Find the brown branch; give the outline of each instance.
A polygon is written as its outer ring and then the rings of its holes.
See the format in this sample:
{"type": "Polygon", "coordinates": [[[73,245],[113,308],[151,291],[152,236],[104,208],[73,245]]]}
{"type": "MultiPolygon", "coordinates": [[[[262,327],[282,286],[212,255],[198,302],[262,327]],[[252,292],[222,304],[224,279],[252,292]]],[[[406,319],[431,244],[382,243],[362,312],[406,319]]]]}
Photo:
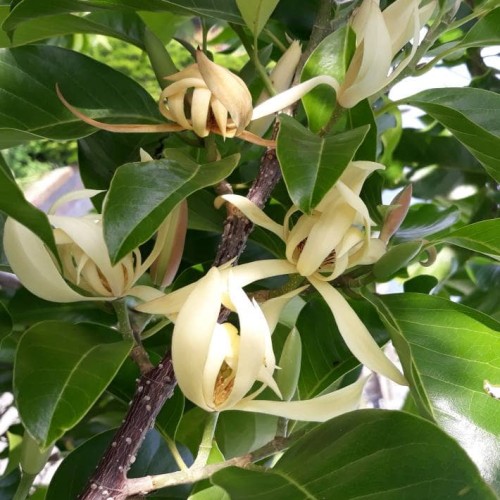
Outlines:
{"type": "Polygon", "coordinates": [[[118,430],[103,456],[96,470],[89,480],[85,488],[79,497],[80,500],[100,500],[110,498],[114,500],[123,500],[127,498],[127,473],[135,458],[148,430],[154,425],[156,417],[166,400],[170,398],[176,385],[171,360],[170,353],[167,353],[158,366],[142,376],[138,382],[136,391],[124,421],[118,430]]]}

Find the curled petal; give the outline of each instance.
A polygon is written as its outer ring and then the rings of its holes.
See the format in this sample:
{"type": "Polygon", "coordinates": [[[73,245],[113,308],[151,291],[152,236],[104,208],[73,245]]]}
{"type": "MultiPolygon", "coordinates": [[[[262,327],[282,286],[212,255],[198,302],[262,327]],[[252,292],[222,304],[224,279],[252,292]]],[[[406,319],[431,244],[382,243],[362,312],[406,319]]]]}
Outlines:
{"type": "Polygon", "coordinates": [[[308,288],[308,285],[305,285],[285,294],[266,300],[260,307],[266,319],[269,326],[269,330],[273,332],[277,325],[283,308],[287,305],[289,301],[298,295],[303,291],[308,288]]]}
{"type": "Polygon", "coordinates": [[[56,93],[61,101],[68,110],[83,121],[90,125],[100,129],[112,132],[135,133],[160,132],[170,132],[184,130],[184,128],[177,124],[168,124],[164,123],[160,124],[109,124],[93,119],[82,113],[65,99],[56,83],[56,93]]]}
{"type": "Polygon", "coordinates": [[[234,409],[250,412],[263,413],[295,420],[323,422],[342,414],[357,409],[360,403],[363,389],[366,382],[365,376],[354,383],[348,386],[328,394],[318,396],[312,399],[299,401],[280,401],[250,400],[246,399],[241,401],[235,405],[234,409]]]}
{"type": "MultiPolygon", "coordinates": [[[[96,300],[96,297],[87,297],[76,292],[66,283],[43,242],[31,231],[13,219],[7,218],[4,229],[4,250],[12,270],[27,289],[34,294],[46,300],[63,303],[79,301],[96,300]]],[[[101,300],[111,300],[113,297],[102,297],[101,300]]]]}
{"type": "Polygon", "coordinates": [[[222,204],[221,200],[224,200],[230,203],[236,207],[251,221],[259,226],[264,228],[272,232],[282,239],[284,238],[283,231],[283,226],[282,226],[275,222],[251,201],[248,198],[238,195],[227,194],[229,195],[222,195],[215,200],[215,207],[219,209],[222,204]]]}
{"type": "MultiPolygon", "coordinates": [[[[191,118],[193,130],[199,137],[206,137],[209,133],[207,126],[207,118],[209,111],[212,94],[207,88],[198,88],[194,90],[192,98],[191,114],[192,114],[191,118]]],[[[222,130],[223,135],[226,130],[222,130]]]]}
{"type": "Polygon", "coordinates": [[[329,307],[336,321],[339,331],[351,352],[364,365],[371,370],[387,377],[401,385],[407,385],[407,381],[398,369],[384,354],[357,315],[340,293],[333,287],[329,284],[321,281],[314,278],[310,278],[310,282],[319,292],[329,307]]]}
{"type": "Polygon", "coordinates": [[[207,411],[214,411],[213,406],[206,401],[201,383],[204,377],[204,372],[212,336],[216,325],[220,307],[220,298],[222,291],[222,283],[218,268],[212,268],[202,279],[198,281],[178,314],[172,338],[172,355],[174,371],[181,389],[187,398],[207,411]]]}
{"type": "Polygon", "coordinates": [[[332,77],[326,75],[322,75],[310,79],[279,94],[265,101],[254,108],[252,116],[252,121],[279,111],[289,106],[298,100],[314,88],[322,84],[328,85],[337,91],[339,87],[337,80],[332,77]]]}

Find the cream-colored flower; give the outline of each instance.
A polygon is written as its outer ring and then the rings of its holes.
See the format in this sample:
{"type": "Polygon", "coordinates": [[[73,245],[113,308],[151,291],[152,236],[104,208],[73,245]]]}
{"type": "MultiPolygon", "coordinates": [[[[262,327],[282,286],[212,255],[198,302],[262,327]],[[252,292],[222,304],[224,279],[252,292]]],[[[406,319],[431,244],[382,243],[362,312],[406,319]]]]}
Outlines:
{"type": "MultiPolygon", "coordinates": [[[[140,250],[136,249],[116,264],[112,266],[104,238],[101,214],[93,214],[81,217],[60,216],[49,213],[48,217],[53,229],[54,238],[62,267],[60,268],[57,262],[40,238],[24,226],[11,218],[7,219],[4,230],[4,249],[10,266],[21,282],[30,292],[46,300],[57,302],[69,302],[91,300],[111,300],[127,295],[132,295],[148,300],[158,294],[148,292],[150,287],[134,286],[137,281],[158,257],[164,247],[174,243],[167,241],[170,220],[177,210],[159,228],[153,249],[148,257],[143,261],[140,250]]],[[[83,190],[65,196],[56,202],[52,210],[72,199],[92,197],[101,191],[83,190]]]]}
{"type": "Polygon", "coordinates": [[[260,272],[247,268],[240,274],[238,267],[231,269],[213,268],[195,284],[138,307],[141,311],[171,316],[173,311],[178,309],[172,340],[172,357],[174,370],[179,386],[186,397],[206,411],[238,410],[265,413],[300,420],[323,421],[356,408],[359,402],[365,379],[361,380],[343,389],[306,401],[276,401],[255,399],[268,386],[278,397],[282,397],[273,376],[277,367],[271,339],[274,320],[268,320],[269,316],[277,318],[277,313],[291,297],[297,294],[298,290],[276,300],[267,301],[265,310],[246,295],[242,288],[254,275],[257,279],[260,272]],[[230,323],[217,324],[221,304],[228,307],[238,315],[239,330],[230,323]]]}
{"type": "Polygon", "coordinates": [[[173,83],[167,86],[163,91],[160,98],[160,111],[167,119],[180,125],[187,130],[193,130],[199,137],[206,137],[212,130],[224,137],[233,137],[241,134],[250,122],[252,113],[252,97],[245,83],[237,76],[225,68],[212,62],[201,50],[196,50],[196,63],[189,66],[177,73],[165,78],[173,83]]]}
{"type": "MultiPolygon", "coordinates": [[[[351,351],[365,366],[402,384],[407,383],[399,371],[380,349],[362,322],[339,292],[327,282],[336,278],[352,267],[375,263],[385,252],[385,245],[383,241],[371,236],[371,222],[367,208],[359,196],[364,181],[371,172],[384,166],[375,162],[356,161],[351,163],[337,182],[319,203],[311,214],[304,214],[291,226],[292,215],[299,209],[293,206],[287,214],[283,225],[278,224],[245,197],[234,195],[225,195],[220,197],[235,206],[254,223],[273,232],[285,242],[287,262],[293,265],[294,271],[305,277],[321,294],[331,309],[340,332],[351,351]]],[[[280,273],[273,271],[273,265],[269,263],[269,277],[280,273]]],[[[260,262],[263,270],[268,264],[260,262]]]]}
{"type": "Polygon", "coordinates": [[[323,75],[312,78],[270,99],[254,109],[252,120],[284,108],[286,103],[292,100],[297,100],[315,87],[321,84],[328,85],[336,91],[337,102],[344,108],[351,108],[363,100],[381,91],[394,80],[409,63],[415,54],[420,41],[420,32],[434,11],[437,2],[433,0],[421,7],[421,0],[396,0],[382,12],[379,6],[379,0],[364,0],[351,19],[351,26],[356,35],[356,50],[342,82],[338,82],[335,78],[323,75]],[[411,41],[411,49],[409,54],[399,61],[397,56],[405,45],[411,41]]]}

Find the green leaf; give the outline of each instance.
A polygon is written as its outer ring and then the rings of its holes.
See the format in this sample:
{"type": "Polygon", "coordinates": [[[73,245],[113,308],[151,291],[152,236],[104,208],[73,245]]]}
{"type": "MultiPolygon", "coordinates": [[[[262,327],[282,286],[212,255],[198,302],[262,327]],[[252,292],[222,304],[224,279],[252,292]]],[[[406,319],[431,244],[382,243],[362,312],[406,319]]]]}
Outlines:
{"type": "Polygon", "coordinates": [[[454,245],[487,255],[500,261],[500,219],[493,219],[479,222],[459,228],[441,239],[441,240],[454,245]]]}
{"type": "Polygon", "coordinates": [[[125,0],[52,0],[48,2],[41,2],[37,0],[21,0],[12,10],[2,27],[7,32],[15,30],[20,25],[25,22],[43,17],[76,12],[86,12],[98,10],[110,10],[114,12],[126,9],[138,11],[170,11],[182,14],[207,16],[241,24],[242,20],[234,0],[125,0]]]}
{"type": "MultiPolygon", "coordinates": [[[[104,35],[120,39],[144,49],[144,23],[136,13],[129,11],[116,11],[112,12],[101,12],[91,13],[85,16],[65,14],[34,19],[22,24],[15,32],[11,41],[5,32],[0,30],[0,47],[15,47],[58,36],[62,36],[75,33],[84,33],[104,35]]],[[[0,6],[0,25],[9,13],[9,6],[0,6]]]]}
{"type": "Polygon", "coordinates": [[[377,280],[382,281],[388,280],[398,271],[409,264],[420,252],[424,242],[416,240],[402,243],[391,247],[374,265],[372,269],[374,275],[377,280]]]}
{"type": "MultiPolygon", "coordinates": [[[[123,164],[140,160],[140,149],[153,145],[153,150],[159,142],[160,138],[159,134],[118,134],[102,130],[78,141],[78,157],[79,171],[85,187],[93,189],[108,190],[116,169],[123,164]]],[[[92,202],[97,206],[99,212],[103,211],[101,207],[105,194],[92,198],[92,202]]]]}
{"type": "Polygon", "coordinates": [[[500,125],[498,119],[500,112],[500,94],[480,89],[470,88],[448,88],[427,90],[403,100],[402,103],[418,107],[430,115],[445,127],[480,161],[486,170],[496,181],[500,181],[500,125]]]}
{"type": "Polygon", "coordinates": [[[99,325],[88,323],[73,324],[57,321],[48,321],[39,323],[26,331],[20,340],[16,357],[14,373],[14,391],[19,412],[25,427],[43,448],[47,448],[67,431],[79,422],[106,388],[128,355],[132,346],[130,342],[121,340],[115,331],[99,325]]]}
{"type": "Polygon", "coordinates": [[[500,454],[500,419],[494,417],[498,414],[498,401],[489,396],[483,388],[486,379],[495,384],[500,380],[500,323],[483,314],[456,303],[433,296],[406,293],[382,296],[377,302],[381,317],[393,334],[393,340],[399,353],[416,402],[428,408],[429,414],[444,430],[458,441],[476,463],[485,479],[500,490],[500,463],[497,459],[500,454]]]}
{"type": "Polygon", "coordinates": [[[127,254],[151,237],[173,208],[190,194],[204,187],[215,184],[228,176],[238,163],[240,155],[236,154],[218,161],[202,165],[196,163],[180,151],[171,149],[166,151],[166,158],[158,161],[133,163],[124,165],[118,169],[110,187],[104,208],[104,233],[112,261],[116,263],[127,254]]]}
{"type": "Polygon", "coordinates": [[[496,8],[477,21],[477,23],[468,31],[464,37],[456,47],[457,48],[463,49],[471,47],[483,47],[491,45],[500,45],[500,33],[498,28],[500,25],[500,8],[496,8]]]}
{"type": "Polygon", "coordinates": [[[45,213],[36,208],[26,200],[23,193],[17,184],[13,179],[5,170],[0,168],[0,210],[28,228],[42,240],[58,259],[58,255],[52,229],[45,213]]]}
{"type": "Polygon", "coordinates": [[[281,166],[285,182],[292,201],[305,213],[310,213],[339,178],[351,160],[367,134],[369,127],[365,126],[339,134],[328,134],[323,137],[314,134],[291,117],[281,114],[280,118],[281,124],[277,140],[277,153],[281,166]]]}
{"type": "MultiPolygon", "coordinates": [[[[116,430],[110,430],[93,437],[71,452],[63,461],[57,469],[49,487],[45,500],[73,500],[78,497],[86,483],[89,476],[94,471],[106,448],[113,439],[116,430]]],[[[140,477],[150,474],[157,474],[177,471],[178,468],[168,448],[157,431],[149,431],[127,476],[131,477],[140,477]]],[[[168,498],[187,498],[190,488],[182,485],[166,490],[159,490],[163,492],[168,491],[172,496],[168,498]]],[[[186,448],[180,448],[181,454],[188,464],[192,462],[192,458],[186,448]]]]}
{"type": "Polygon", "coordinates": [[[130,123],[164,123],[155,103],[149,94],[137,83],[121,73],[76,52],[54,46],[27,46],[0,50],[0,87],[4,90],[0,95],[0,108],[2,112],[0,119],[0,148],[6,148],[41,137],[59,140],[80,138],[94,132],[95,128],[83,122],[66,109],[55,93],[56,82],[68,102],[95,118],[102,120],[112,117],[114,121],[130,123]]]}
{"type": "Polygon", "coordinates": [[[267,22],[280,0],[254,0],[250,2],[247,0],[236,0],[236,3],[244,21],[247,26],[254,35],[257,38],[267,22]]]}
{"type": "Polygon", "coordinates": [[[231,499],[225,490],[217,486],[213,486],[208,488],[207,488],[194,494],[190,495],[189,500],[231,500],[231,499]]]}
{"type": "MultiPolygon", "coordinates": [[[[340,384],[344,376],[350,373],[360,365],[359,361],[354,357],[345,344],[333,319],[332,314],[327,304],[319,297],[315,297],[306,304],[299,314],[296,324],[301,336],[302,344],[302,363],[298,391],[301,400],[311,398],[328,389],[332,389],[340,384]]],[[[365,302],[353,301],[351,304],[359,316],[373,334],[378,343],[382,345],[388,341],[388,336],[381,325],[374,308],[365,302]]]]}
{"type": "MultiPolygon", "coordinates": [[[[329,75],[340,81],[344,78],[355,45],[355,36],[353,31],[345,26],[325,37],[309,57],[303,69],[301,76],[302,82],[316,76],[323,75],[329,75]]],[[[317,132],[328,123],[336,106],[336,97],[333,88],[322,85],[305,95],[302,100],[307,115],[309,127],[313,132],[317,132]]]]}
{"type": "Polygon", "coordinates": [[[0,302],[0,349],[4,339],[9,336],[12,330],[12,320],[10,315],[7,309],[4,304],[0,302]]]}
{"type": "Polygon", "coordinates": [[[426,237],[444,230],[451,226],[460,219],[460,210],[454,206],[449,207],[444,210],[433,204],[418,204],[410,207],[407,215],[401,226],[396,233],[397,240],[407,241],[420,239],[426,237]]]}
{"type": "Polygon", "coordinates": [[[212,475],[212,482],[226,490],[231,498],[269,500],[280,498],[291,500],[316,499],[343,499],[368,498],[372,500],[414,500],[426,498],[440,499],[457,498],[480,500],[492,500],[496,497],[481,479],[475,466],[456,442],[431,423],[412,415],[401,412],[380,410],[363,410],[346,414],[326,422],[309,433],[286,451],[275,467],[264,472],[234,468],[225,469],[212,475]]]}

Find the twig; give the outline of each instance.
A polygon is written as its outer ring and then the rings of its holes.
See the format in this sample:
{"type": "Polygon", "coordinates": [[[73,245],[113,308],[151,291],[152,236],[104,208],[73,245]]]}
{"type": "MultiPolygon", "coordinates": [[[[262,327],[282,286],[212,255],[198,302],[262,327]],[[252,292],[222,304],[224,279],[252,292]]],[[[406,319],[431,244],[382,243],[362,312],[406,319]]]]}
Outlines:
{"type": "Polygon", "coordinates": [[[148,430],[153,427],[156,417],[166,400],[170,398],[176,385],[171,360],[169,352],[157,366],[139,379],[136,391],[124,421],[114,437],[113,442],[109,445],[96,470],[89,480],[85,488],[79,497],[80,500],[100,500],[110,498],[114,500],[125,500],[129,494],[127,484],[131,480],[127,478],[127,473],[135,458],[148,430]]]}

